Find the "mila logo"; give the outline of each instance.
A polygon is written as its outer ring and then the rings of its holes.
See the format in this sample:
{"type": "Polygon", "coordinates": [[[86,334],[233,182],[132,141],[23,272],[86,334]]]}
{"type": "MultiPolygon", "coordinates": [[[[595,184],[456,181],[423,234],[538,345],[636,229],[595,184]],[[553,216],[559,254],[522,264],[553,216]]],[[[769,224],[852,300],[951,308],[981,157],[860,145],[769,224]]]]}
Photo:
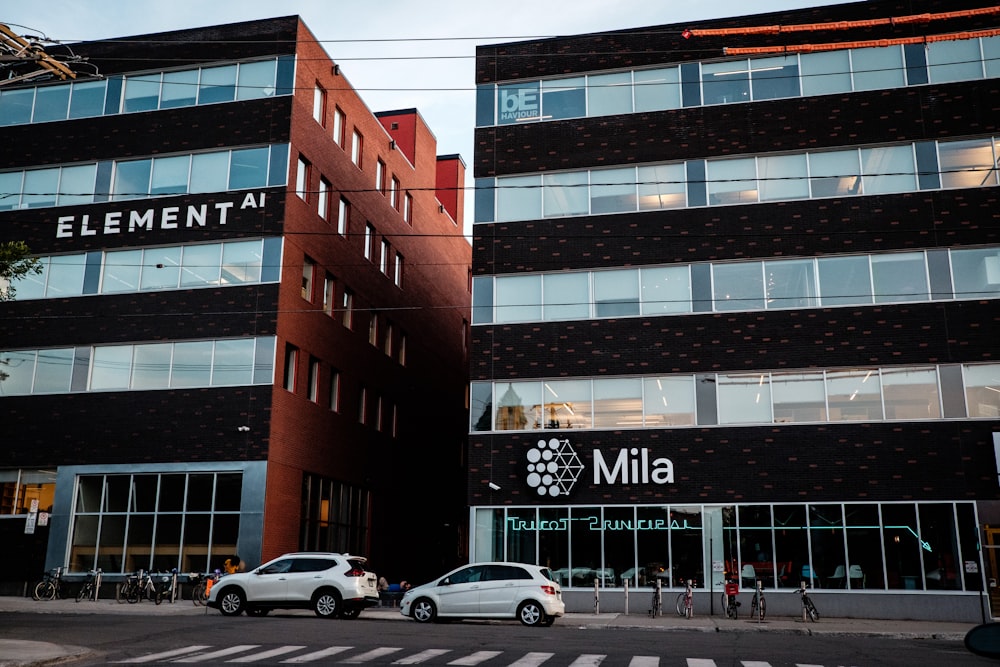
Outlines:
{"type": "Polygon", "coordinates": [[[567,439],[552,438],[548,440],[539,440],[536,446],[526,453],[528,474],[526,481],[529,486],[537,491],[538,495],[555,497],[568,495],[580,476],[584,467],[577,454],[567,439]]]}

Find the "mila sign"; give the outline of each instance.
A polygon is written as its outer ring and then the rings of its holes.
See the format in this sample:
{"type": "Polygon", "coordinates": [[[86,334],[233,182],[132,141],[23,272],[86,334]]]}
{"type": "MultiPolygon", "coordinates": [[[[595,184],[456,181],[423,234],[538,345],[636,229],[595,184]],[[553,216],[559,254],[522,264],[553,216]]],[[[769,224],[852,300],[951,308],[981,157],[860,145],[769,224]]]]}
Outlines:
{"type": "MultiPolygon", "coordinates": [[[[654,458],[649,448],[620,448],[616,454],[607,454],[601,449],[592,450],[593,467],[592,476],[594,486],[654,485],[665,485],[674,483],[673,463],[669,458],[661,457],[654,458]]],[[[536,445],[526,453],[528,475],[524,480],[540,496],[558,497],[568,495],[584,472],[584,465],[568,439],[552,438],[547,440],[539,440],[536,445]]]]}

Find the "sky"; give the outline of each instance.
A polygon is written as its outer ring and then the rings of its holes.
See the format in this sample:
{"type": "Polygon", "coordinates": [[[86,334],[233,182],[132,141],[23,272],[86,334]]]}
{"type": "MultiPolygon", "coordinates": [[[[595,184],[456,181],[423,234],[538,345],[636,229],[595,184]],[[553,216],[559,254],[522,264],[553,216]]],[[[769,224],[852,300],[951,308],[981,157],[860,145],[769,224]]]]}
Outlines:
{"type": "MultiPolygon", "coordinates": [[[[843,0],[713,0],[505,0],[499,3],[476,0],[287,0],[176,0],[153,2],[146,0],[73,0],[19,1],[7,0],[0,5],[0,21],[16,33],[36,35],[58,42],[69,43],[299,14],[373,112],[416,107],[438,140],[438,155],[460,154],[469,167],[466,186],[471,188],[474,116],[474,58],[476,45],[525,39],[633,28],[836,4],[843,0]]],[[[466,232],[470,231],[472,197],[466,196],[466,232]]]]}

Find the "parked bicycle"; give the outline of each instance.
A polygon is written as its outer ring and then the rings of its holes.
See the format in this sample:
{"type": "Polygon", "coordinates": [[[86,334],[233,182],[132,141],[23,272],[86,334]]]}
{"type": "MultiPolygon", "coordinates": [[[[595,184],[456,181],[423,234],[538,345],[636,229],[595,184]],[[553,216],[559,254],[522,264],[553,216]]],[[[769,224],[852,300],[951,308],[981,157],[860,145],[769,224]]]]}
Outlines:
{"type": "Polygon", "coordinates": [[[693,596],[694,582],[690,579],[686,581],[685,591],[679,594],[676,599],[676,610],[678,615],[682,617],[689,618],[693,618],[693,596]]]}
{"type": "Polygon", "coordinates": [[[36,583],[32,590],[32,596],[34,600],[50,600],[62,597],[62,588],[61,583],[63,567],[57,567],[44,574],[42,579],[36,583]]]}
{"type": "Polygon", "coordinates": [[[85,599],[90,600],[96,600],[99,588],[99,583],[102,573],[101,569],[88,571],[88,577],[82,585],[76,596],[76,603],[85,599]]]}
{"type": "Polygon", "coordinates": [[[127,602],[133,604],[143,599],[149,599],[158,604],[162,603],[162,592],[155,584],[149,571],[142,569],[136,573],[127,575],[125,580],[118,589],[117,597],[118,603],[127,602]]]}
{"type": "Polygon", "coordinates": [[[655,618],[662,615],[662,596],[661,583],[659,579],[657,579],[653,587],[652,600],[650,611],[650,616],[655,618]]]}
{"type": "Polygon", "coordinates": [[[725,584],[724,591],[722,598],[722,605],[727,617],[734,620],[738,619],[738,611],[740,604],[737,598],[739,591],[739,585],[737,581],[733,580],[728,580],[725,584]]]}
{"type": "Polygon", "coordinates": [[[157,587],[157,592],[161,599],[172,603],[177,598],[177,571],[175,567],[168,573],[155,575],[159,579],[159,583],[157,587]]]}
{"type": "Polygon", "coordinates": [[[759,580],[755,582],[755,591],[751,602],[750,617],[755,618],[759,621],[763,621],[766,614],[766,602],[763,589],[760,581],[759,580]]]}
{"type": "Polygon", "coordinates": [[[803,613],[803,621],[807,618],[814,622],[818,622],[819,618],[819,613],[808,594],[805,582],[802,582],[801,586],[796,592],[800,594],[803,613]]]}
{"type": "Polygon", "coordinates": [[[192,601],[195,606],[202,606],[206,604],[211,589],[214,584],[220,577],[220,572],[202,574],[198,573],[189,573],[189,579],[194,585],[192,591],[192,601]]]}

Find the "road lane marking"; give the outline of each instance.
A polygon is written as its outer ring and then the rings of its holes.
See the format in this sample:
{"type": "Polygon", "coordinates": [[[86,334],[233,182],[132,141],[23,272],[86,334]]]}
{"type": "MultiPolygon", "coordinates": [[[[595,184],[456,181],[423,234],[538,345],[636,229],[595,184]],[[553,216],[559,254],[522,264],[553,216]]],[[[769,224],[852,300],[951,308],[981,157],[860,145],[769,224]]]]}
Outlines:
{"type": "Polygon", "coordinates": [[[353,664],[367,662],[402,650],[402,648],[396,647],[380,647],[352,657],[352,658],[341,661],[342,663],[353,664]]]}
{"type": "Polygon", "coordinates": [[[606,657],[606,655],[600,654],[582,654],[568,666],[571,667],[598,667],[606,657]]]}
{"type": "Polygon", "coordinates": [[[175,660],[172,662],[185,663],[192,663],[219,658],[250,650],[255,648],[259,648],[260,645],[238,645],[207,653],[203,653],[175,660]]]}
{"type": "Polygon", "coordinates": [[[655,656],[634,656],[629,663],[629,667],[658,667],[659,663],[659,657],[655,656]]]}
{"type": "Polygon", "coordinates": [[[140,658],[127,659],[115,661],[117,663],[141,663],[159,661],[180,656],[189,653],[201,651],[212,647],[209,645],[194,645],[190,646],[171,650],[159,653],[147,655],[140,658]]]}
{"type": "Polygon", "coordinates": [[[284,660],[281,664],[289,664],[310,662],[323,659],[354,648],[353,646],[334,646],[330,647],[284,660]]]}
{"type": "Polygon", "coordinates": [[[457,659],[446,664],[452,665],[473,666],[497,656],[503,652],[501,651],[477,651],[463,658],[457,659]]]}
{"type": "Polygon", "coordinates": [[[392,664],[417,664],[450,652],[450,649],[427,649],[411,656],[394,661],[392,664]]]}
{"type": "Polygon", "coordinates": [[[553,653],[539,652],[529,652],[519,659],[510,664],[508,667],[537,667],[553,656],[553,653]]]}
{"type": "Polygon", "coordinates": [[[254,654],[237,658],[227,661],[233,663],[248,663],[271,658],[306,648],[304,645],[287,645],[284,646],[254,654]]]}

